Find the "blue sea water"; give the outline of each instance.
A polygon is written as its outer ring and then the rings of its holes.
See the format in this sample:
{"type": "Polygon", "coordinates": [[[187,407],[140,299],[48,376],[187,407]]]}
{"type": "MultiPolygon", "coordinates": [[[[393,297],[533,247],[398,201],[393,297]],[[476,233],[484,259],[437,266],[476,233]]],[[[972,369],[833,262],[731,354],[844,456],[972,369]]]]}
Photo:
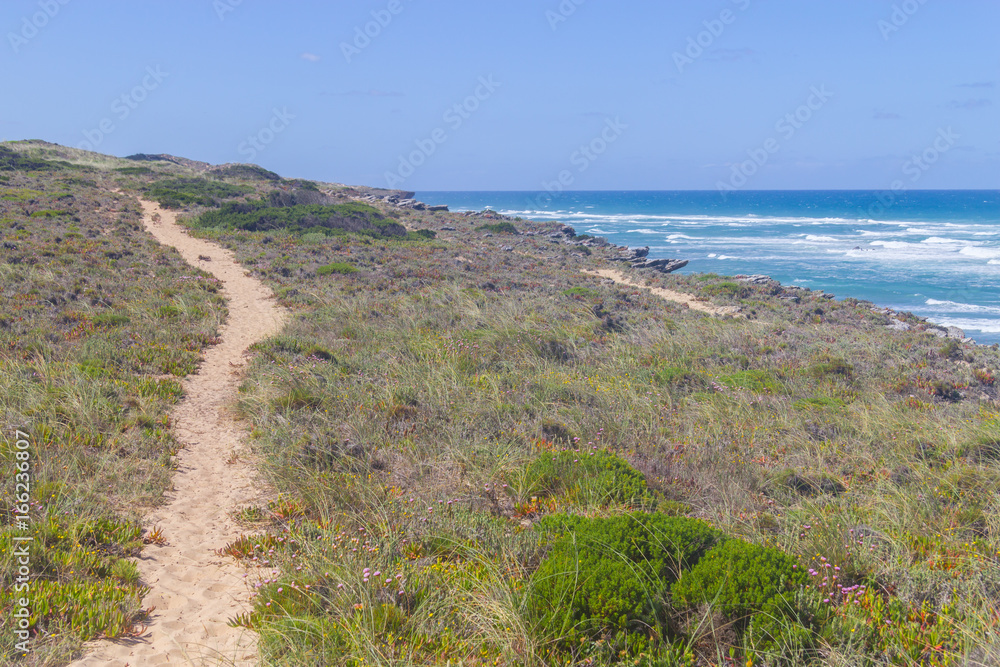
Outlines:
{"type": "Polygon", "coordinates": [[[883,192],[863,191],[735,191],[724,196],[714,191],[478,192],[417,192],[417,198],[429,204],[448,204],[453,211],[492,209],[505,214],[538,220],[557,220],[573,226],[577,232],[601,236],[618,245],[650,246],[650,257],[681,258],[691,262],[681,273],[766,274],[782,282],[866,300],[901,311],[909,311],[943,325],[959,327],[981,344],[1000,343],[1000,190],[883,192]]]}

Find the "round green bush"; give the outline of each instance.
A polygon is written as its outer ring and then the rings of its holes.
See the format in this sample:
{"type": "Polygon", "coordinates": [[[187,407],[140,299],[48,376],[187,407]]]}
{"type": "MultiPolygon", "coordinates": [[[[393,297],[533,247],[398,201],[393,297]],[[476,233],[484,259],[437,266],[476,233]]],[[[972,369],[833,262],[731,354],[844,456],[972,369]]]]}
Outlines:
{"type": "Polygon", "coordinates": [[[611,518],[590,518],[562,515],[547,517],[539,525],[554,535],[550,551],[533,576],[528,608],[544,634],[565,645],[577,644],[581,637],[635,632],[645,632],[663,626],[666,594],[683,569],[691,566],[723,538],[722,534],[701,521],[655,513],[635,513],[611,518]]]}
{"type": "Polygon", "coordinates": [[[778,549],[756,545],[733,539],[715,547],[702,558],[697,565],[683,575],[672,587],[672,598],[675,606],[679,608],[709,604],[733,619],[744,619],[752,614],[761,612],[775,598],[805,586],[808,574],[796,568],[796,560],[778,549]]]}
{"type": "Polygon", "coordinates": [[[582,501],[589,501],[599,504],[614,502],[637,505],[644,505],[652,502],[653,497],[647,486],[644,476],[616,454],[602,451],[588,452],[565,451],[544,453],[529,465],[526,474],[527,488],[530,494],[543,496],[563,494],[582,501]]]}

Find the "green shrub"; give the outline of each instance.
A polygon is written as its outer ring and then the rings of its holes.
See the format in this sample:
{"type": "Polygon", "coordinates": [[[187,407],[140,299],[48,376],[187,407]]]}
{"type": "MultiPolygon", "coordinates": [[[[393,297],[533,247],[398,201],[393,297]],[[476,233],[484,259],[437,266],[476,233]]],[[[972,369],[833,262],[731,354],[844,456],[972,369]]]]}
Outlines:
{"type": "Polygon", "coordinates": [[[130,166],[128,167],[121,167],[113,169],[115,172],[130,175],[137,175],[150,174],[154,173],[153,170],[147,167],[139,166],[130,166]]]}
{"type": "Polygon", "coordinates": [[[769,371],[763,370],[747,370],[720,377],[718,381],[732,388],[741,388],[760,393],[780,393],[783,389],[782,385],[773,377],[769,371]]]}
{"type": "Polygon", "coordinates": [[[664,626],[666,592],[682,571],[698,562],[705,553],[724,538],[718,531],[698,520],[653,513],[635,513],[609,518],[588,518],[564,515],[548,517],[540,523],[540,528],[555,534],[550,551],[533,576],[529,599],[529,611],[544,633],[566,646],[579,645],[580,638],[608,633],[643,632],[664,626]]]}
{"type": "Polygon", "coordinates": [[[652,494],[648,489],[644,476],[616,454],[602,451],[588,452],[562,451],[564,452],[545,452],[529,465],[525,476],[527,492],[531,495],[565,495],[578,500],[586,500],[600,504],[616,502],[634,505],[643,505],[652,501],[652,494]]]}
{"type": "Polygon", "coordinates": [[[495,233],[513,234],[515,235],[519,233],[515,226],[509,222],[485,224],[476,228],[477,231],[485,231],[495,233]]]}
{"type": "Polygon", "coordinates": [[[311,204],[273,205],[267,198],[246,202],[228,202],[218,209],[205,212],[195,221],[195,225],[202,228],[235,229],[250,231],[268,231],[280,229],[299,234],[322,232],[332,236],[355,234],[380,238],[407,238],[408,232],[404,226],[387,218],[375,208],[359,203],[328,205],[311,204]]]}
{"type": "Polygon", "coordinates": [[[63,169],[69,166],[67,162],[37,159],[13,150],[4,146],[0,146],[0,171],[17,171],[21,172],[40,171],[54,171],[63,169]]]}
{"type": "Polygon", "coordinates": [[[814,364],[808,368],[807,373],[811,376],[818,379],[833,376],[841,376],[848,379],[852,378],[854,374],[854,367],[841,358],[831,358],[819,363],[814,364]]]}
{"type": "Polygon", "coordinates": [[[102,327],[108,327],[119,326],[127,324],[130,322],[130,318],[126,315],[119,313],[103,313],[95,316],[92,321],[95,326],[102,327]]]}
{"type": "Polygon", "coordinates": [[[326,275],[337,274],[346,275],[358,272],[358,269],[350,263],[342,262],[336,262],[323,266],[319,267],[316,271],[318,275],[326,275]]]}
{"type": "Polygon", "coordinates": [[[428,229],[419,229],[412,233],[417,237],[428,240],[436,239],[436,232],[432,230],[428,229]]]}
{"type": "Polygon", "coordinates": [[[941,380],[936,380],[931,383],[934,397],[935,396],[951,402],[956,402],[962,400],[962,394],[952,383],[941,380]]]}
{"type": "Polygon", "coordinates": [[[727,281],[708,286],[703,289],[703,294],[707,296],[722,296],[737,299],[746,297],[749,293],[749,289],[744,285],[737,283],[727,281]]]}
{"type": "Polygon", "coordinates": [[[575,286],[563,291],[564,295],[572,297],[590,298],[600,296],[599,292],[592,289],[581,286],[575,286]]]}
{"type": "Polygon", "coordinates": [[[961,347],[958,341],[952,339],[944,343],[938,351],[941,357],[947,359],[952,359],[960,356],[961,351],[961,347]]]}
{"type": "Polygon", "coordinates": [[[751,544],[741,540],[730,540],[710,550],[699,563],[677,581],[671,591],[674,605],[680,608],[708,604],[735,620],[744,620],[752,614],[762,612],[772,600],[789,594],[805,585],[808,574],[796,568],[796,560],[778,549],[751,544]]]}
{"type": "Polygon", "coordinates": [[[254,190],[247,186],[233,185],[201,178],[175,178],[156,182],[149,186],[148,196],[165,208],[179,208],[186,205],[195,204],[206,206],[218,206],[221,199],[229,199],[250,193],[254,190]]]}

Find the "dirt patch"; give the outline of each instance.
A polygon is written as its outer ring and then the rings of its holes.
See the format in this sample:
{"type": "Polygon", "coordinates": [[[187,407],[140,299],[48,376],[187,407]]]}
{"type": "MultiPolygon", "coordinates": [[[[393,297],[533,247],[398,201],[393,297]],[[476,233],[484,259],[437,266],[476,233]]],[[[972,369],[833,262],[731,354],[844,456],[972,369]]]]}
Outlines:
{"type": "Polygon", "coordinates": [[[621,284],[649,290],[654,294],[666,300],[687,306],[691,309],[719,316],[729,315],[742,318],[737,307],[724,307],[716,306],[700,301],[693,295],[663,288],[646,286],[627,278],[622,272],[611,269],[601,269],[599,270],[582,270],[583,273],[609,279],[621,284]]]}

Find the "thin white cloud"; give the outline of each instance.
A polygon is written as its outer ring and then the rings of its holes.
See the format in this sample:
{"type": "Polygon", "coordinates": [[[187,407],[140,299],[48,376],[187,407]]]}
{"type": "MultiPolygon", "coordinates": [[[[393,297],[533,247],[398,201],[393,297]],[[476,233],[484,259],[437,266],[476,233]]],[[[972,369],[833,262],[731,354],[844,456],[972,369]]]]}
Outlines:
{"type": "Polygon", "coordinates": [[[303,52],[300,56],[301,58],[310,62],[318,62],[321,60],[321,56],[308,52],[303,52]]]}
{"type": "Polygon", "coordinates": [[[959,101],[960,100],[951,100],[950,107],[958,109],[967,109],[965,110],[980,108],[990,106],[992,105],[992,101],[984,98],[978,99],[971,99],[959,101]]]}

